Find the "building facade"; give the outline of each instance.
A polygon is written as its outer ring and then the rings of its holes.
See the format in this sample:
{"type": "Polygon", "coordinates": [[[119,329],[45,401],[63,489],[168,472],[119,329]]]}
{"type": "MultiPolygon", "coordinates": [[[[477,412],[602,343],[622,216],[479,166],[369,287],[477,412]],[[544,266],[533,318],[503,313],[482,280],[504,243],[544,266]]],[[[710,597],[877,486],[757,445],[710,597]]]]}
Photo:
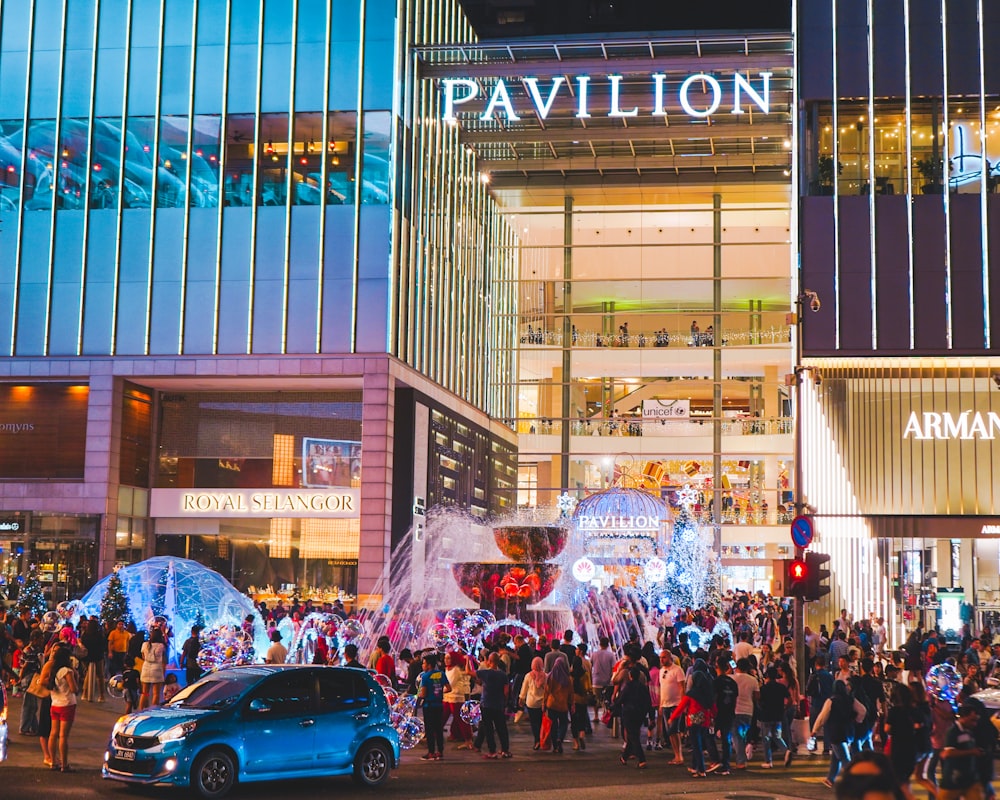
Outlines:
{"type": "Polygon", "coordinates": [[[799,131],[801,286],[819,294],[822,310],[803,319],[803,496],[817,514],[818,547],[832,554],[833,602],[857,616],[883,615],[897,638],[918,623],[959,631],[963,623],[995,622],[1000,608],[994,443],[1000,426],[1000,357],[1000,206],[995,194],[1000,136],[1000,60],[989,45],[1000,33],[1000,11],[994,4],[967,0],[892,0],[869,5],[844,2],[800,3],[797,11],[799,131]]]}
{"type": "Polygon", "coordinates": [[[515,331],[506,313],[511,233],[455,133],[414,92],[410,46],[472,38],[456,3],[304,0],[32,0],[2,5],[0,47],[0,574],[7,588],[36,563],[53,602],[78,595],[114,566],[157,553],[183,554],[210,564],[243,589],[353,596],[369,592],[397,542],[427,502],[462,505],[483,516],[513,503],[517,441],[497,419],[513,416],[513,390],[506,379],[515,331]]]}

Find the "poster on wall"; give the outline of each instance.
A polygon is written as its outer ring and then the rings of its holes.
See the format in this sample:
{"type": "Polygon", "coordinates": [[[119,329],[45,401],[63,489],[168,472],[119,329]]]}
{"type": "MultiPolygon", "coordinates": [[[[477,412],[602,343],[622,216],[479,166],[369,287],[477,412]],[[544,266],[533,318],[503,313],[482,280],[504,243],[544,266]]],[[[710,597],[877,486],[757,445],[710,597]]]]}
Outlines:
{"type": "Polygon", "coordinates": [[[39,383],[35,384],[0,385],[0,479],[35,479],[80,480],[84,477],[89,389],[88,385],[74,385],[59,383],[39,383]]]}
{"type": "Polygon", "coordinates": [[[302,482],[305,487],[360,487],[361,469],[361,443],[357,441],[349,441],[312,438],[304,438],[302,448],[302,482]]]}

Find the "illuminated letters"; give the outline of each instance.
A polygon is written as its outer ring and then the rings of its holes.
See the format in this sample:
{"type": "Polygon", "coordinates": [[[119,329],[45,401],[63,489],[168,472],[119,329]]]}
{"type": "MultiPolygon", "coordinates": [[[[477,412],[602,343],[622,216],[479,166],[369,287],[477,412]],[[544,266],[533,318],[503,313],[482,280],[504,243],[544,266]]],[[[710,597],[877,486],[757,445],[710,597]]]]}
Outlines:
{"type": "MultiPolygon", "coordinates": [[[[577,119],[591,118],[591,74],[570,76],[554,76],[546,95],[540,87],[538,77],[518,77],[497,78],[492,90],[480,103],[485,104],[477,115],[479,120],[486,121],[494,118],[511,122],[521,120],[517,104],[524,104],[524,99],[510,93],[515,81],[520,80],[529,104],[523,110],[535,112],[542,121],[548,119],[558,103],[568,105],[575,95],[576,108],[574,115],[577,119]],[[563,87],[571,89],[570,81],[575,83],[576,91],[562,91],[563,87]]],[[[761,83],[755,87],[748,75],[737,72],[719,76],[706,73],[699,73],[688,76],[681,82],[674,102],[684,114],[699,119],[707,118],[719,110],[728,91],[732,92],[731,114],[747,114],[746,106],[755,107],[764,115],[771,114],[771,71],[757,72],[761,83]],[[703,87],[704,100],[692,99],[692,94],[698,95],[698,87],[703,87]]],[[[655,117],[668,115],[667,74],[655,71],[647,76],[651,83],[651,101],[642,112],[638,104],[624,110],[621,106],[624,74],[607,74],[607,113],[610,118],[633,118],[643,113],[655,117]]],[[[475,100],[483,95],[476,80],[466,77],[440,79],[443,95],[443,120],[456,121],[456,108],[475,100]]]]}
{"type": "Polygon", "coordinates": [[[903,431],[903,439],[913,438],[919,440],[972,440],[976,439],[993,440],[1000,431],[1000,414],[993,412],[984,413],[977,411],[967,410],[962,412],[956,417],[949,412],[911,412],[903,431]]]}

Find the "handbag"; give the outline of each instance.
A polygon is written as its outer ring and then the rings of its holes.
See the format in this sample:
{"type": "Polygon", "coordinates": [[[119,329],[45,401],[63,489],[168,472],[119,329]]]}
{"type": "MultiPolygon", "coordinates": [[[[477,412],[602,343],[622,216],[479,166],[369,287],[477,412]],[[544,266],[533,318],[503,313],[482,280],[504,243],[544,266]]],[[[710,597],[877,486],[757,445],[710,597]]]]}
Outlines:
{"type": "Polygon", "coordinates": [[[51,690],[44,685],[42,681],[42,674],[40,670],[33,677],[27,691],[30,695],[43,699],[51,696],[51,690]]]}
{"type": "Polygon", "coordinates": [[[552,725],[551,719],[548,714],[543,714],[540,731],[540,750],[548,750],[551,744],[550,740],[552,725]]]}

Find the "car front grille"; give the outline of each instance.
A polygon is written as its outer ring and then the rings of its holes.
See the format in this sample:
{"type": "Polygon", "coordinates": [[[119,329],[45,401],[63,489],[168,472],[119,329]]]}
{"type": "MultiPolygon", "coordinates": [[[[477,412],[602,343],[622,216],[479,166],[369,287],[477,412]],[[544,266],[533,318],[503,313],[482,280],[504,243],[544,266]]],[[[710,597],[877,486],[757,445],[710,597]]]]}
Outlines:
{"type": "Polygon", "coordinates": [[[133,736],[120,733],[115,735],[115,746],[126,749],[143,750],[153,747],[159,743],[158,737],[154,736],[133,736]]]}

